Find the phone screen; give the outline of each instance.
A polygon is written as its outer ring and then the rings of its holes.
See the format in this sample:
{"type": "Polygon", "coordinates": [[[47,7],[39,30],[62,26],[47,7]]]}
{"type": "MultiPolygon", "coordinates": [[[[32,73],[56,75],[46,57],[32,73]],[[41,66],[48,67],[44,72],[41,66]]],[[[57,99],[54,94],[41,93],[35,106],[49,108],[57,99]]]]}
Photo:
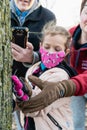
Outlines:
{"type": "Polygon", "coordinates": [[[29,31],[27,27],[13,27],[12,30],[12,42],[24,48],[26,48],[26,42],[28,41],[29,33],[28,34],[29,31]]]}

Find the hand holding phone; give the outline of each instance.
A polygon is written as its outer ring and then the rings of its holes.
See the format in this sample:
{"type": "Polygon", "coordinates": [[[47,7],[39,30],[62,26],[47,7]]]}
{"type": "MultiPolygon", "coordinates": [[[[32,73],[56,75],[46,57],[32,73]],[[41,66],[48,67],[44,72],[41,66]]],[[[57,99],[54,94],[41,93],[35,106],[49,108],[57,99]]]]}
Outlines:
{"type": "Polygon", "coordinates": [[[12,42],[24,48],[26,48],[26,44],[28,40],[29,34],[29,29],[26,27],[12,27],[12,42]]]}

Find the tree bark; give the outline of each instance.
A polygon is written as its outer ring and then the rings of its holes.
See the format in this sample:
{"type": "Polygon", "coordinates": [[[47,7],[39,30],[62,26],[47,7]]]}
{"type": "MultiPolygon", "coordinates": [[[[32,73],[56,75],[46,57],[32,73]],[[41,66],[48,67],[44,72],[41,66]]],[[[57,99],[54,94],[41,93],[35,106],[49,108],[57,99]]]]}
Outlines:
{"type": "Polygon", "coordinates": [[[10,8],[9,4],[10,4],[9,0],[0,0],[0,130],[12,130],[12,90],[11,77],[10,79],[11,75],[11,71],[12,61],[10,45],[11,34],[10,15],[10,8]]]}

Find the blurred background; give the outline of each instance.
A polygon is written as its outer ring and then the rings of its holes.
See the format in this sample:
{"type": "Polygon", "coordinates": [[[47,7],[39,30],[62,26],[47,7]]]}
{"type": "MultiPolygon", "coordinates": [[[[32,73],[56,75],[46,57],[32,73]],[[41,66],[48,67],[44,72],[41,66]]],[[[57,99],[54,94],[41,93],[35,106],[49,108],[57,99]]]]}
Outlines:
{"type": "Polygon", "coordinates": [[[40,0],[41,3],[43,3],[41,4],[54,12],[57,18],[57,24],[65,27],[70,27],[79,23],[80,8],[80,5],[82,0],[40,0]]]}

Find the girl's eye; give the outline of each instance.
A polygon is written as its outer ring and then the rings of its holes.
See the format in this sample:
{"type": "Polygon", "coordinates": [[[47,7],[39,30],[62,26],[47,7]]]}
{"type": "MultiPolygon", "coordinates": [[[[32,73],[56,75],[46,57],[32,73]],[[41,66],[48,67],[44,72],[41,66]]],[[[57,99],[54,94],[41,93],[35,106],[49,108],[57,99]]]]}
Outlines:
{"type": "Polygon", "coordinates": [[[58,47],[58,49],[56,46],[55,51],[61,51],[61,48],[58,47]]]}
{"type": "Polygon", "coordinates": [[[48,46],[44,46],[45,49],[49,49],[49,47],[48,46]]]}

